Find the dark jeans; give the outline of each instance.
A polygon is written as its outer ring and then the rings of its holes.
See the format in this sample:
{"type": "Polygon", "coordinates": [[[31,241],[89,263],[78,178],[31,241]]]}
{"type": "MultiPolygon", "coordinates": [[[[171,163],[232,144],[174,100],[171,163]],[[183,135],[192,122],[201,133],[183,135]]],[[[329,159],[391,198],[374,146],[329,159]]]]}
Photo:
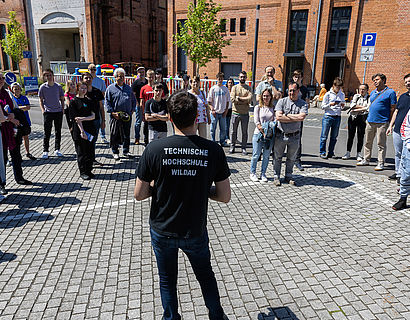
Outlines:
{"type": "Polygon", "coordinates": [[[149,142],[149,137],[148,122],[144,121],[143,124],[143,129],[144,139],[144,143],[146,146],[149,142]]]}
{"type": "Polygon", "coordinates": [[[300,133],[300,138],[299,147],[296,158],[295,162],[299,162],[299,163],[301,162],[302,146],[302,141],[303,125],[303,121],[301,122],[300,133]]]}
{"type": "Polygon", "coordinates": [[[96,129],[96,133],[93,140],[92,141],[93,146],[92,151],[92,160],[95,161],[95,156],[96,142],[98,137],[98,133],[101,125],[101,119],[96,119],[92,121],[96,129]]]}
{"type": "Polygon", "coordinates": [[[337,140],[341,120],[341,116],[331,116],[325,114],[322,119],[322,129],[320,139],[320,154],[326,154],[326,145],[328,136],[330,131],[330,138],[328,150],[328,156],[330,157],[334,155],[334,151],[337,140]]]}
{"type": "Polygon", "coordinates": [[[49,152],[49,144],[52,128],[53,123],[54,121],[55,135],[55,150],[60,150],[61,140],[61,132],[63,116],[63,112],[44,112],[43,116],[44,124],[44,134],[45,132],[43,143],[43,151],[45,152],[49,152]]]}
{"type": "MultiPolygon", "coordinates": [[[[23,173],[21,163],[22,165],[22,159],[20,151],[20,144],[18,144],[14,149],[10,150],[10,154],[15,181],[19,181],[23,179],[23,173]]],[[[7,148],[3,148],[3,155],[4,163],[8,162],[7,161],[7,154],[8,150],[7,148]]]]}
{"type": "MultiPolygon", "coordinates": [[[[129,152],[130,140],[131,120],[127,122],[123,122],[124,136],[123,149],[123,153],[127,153],[129,152]]],[[[115,154],[119,154],[119,146],[117,145],[113,146],[112,147],[112,152],[115,154]]]]}
{"type": "Polygon", "coordinates": [[[89,175],[92,172],[93,158],[92,159],[94,147],[93,142],[91,142],[87,140],[80,138],[82,139],[76,140],[74,141],[75,145],[75,149],[77,154],[77,158],[78,166],[80,171],[80,175],[85,174],[89,175]]]}
{"type": "Polygon", "coordinates": [[[134,128],[135,134],[135,140],[139,141],[140,137],[140,132],[142,121],[142,111],[141,107],[137,106],[136,108],[135,117],[135,124],[134,128]]]}
{"type": "Polygon", "coordinates": [[[205,302],[205,304],[209,311],[209,319],[216,320],[222,320],[224,315],[221,303],[215,276],[212,270],[210,259],[209,242],[208,234],[206,231],[202,236],[195,238],[174,238],[161,235],[151,229],[151,240],[154,252],[156,256],[160,280],[160,287],[161,299],[164,310],[163,320],[178,320],[182,318],[178,312],[177,287],[178,261],[178,250],[180,249],[187,255],[200,286],[205,302]]]}
{"type": "Polygon", "coordinates": [[[358,115],[354,118],[351,114],[348,119],[348,132],[347,151],[351,152],[353,144],[353,141],[357,130],[357,152],[361,152],[363,146],[365,133],[367,115],[358,115]]]}

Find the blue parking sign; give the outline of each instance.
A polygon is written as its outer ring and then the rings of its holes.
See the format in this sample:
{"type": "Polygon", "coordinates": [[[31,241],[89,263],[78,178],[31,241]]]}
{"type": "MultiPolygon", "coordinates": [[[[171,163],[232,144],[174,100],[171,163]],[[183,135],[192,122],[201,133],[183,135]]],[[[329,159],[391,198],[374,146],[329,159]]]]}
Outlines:
{"type": "Polygon", "coordinates": [[[376,42],[376,37],[377,33],[365,33],[363,34],[362,43],[362,47],[374,47],[376,42]]]}

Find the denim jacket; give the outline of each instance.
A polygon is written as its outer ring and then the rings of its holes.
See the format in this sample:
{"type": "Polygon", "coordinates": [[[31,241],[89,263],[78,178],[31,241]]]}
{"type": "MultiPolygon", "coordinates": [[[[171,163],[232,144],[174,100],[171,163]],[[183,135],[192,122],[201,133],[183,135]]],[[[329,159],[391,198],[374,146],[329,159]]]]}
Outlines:
{"type": "Polygon", "coordinates": [[[258,137],[258,142],[262,141],[268,144],[270,144],[271,140],[274,140],[275,136],[276,120],[272,121],[267,121],[261,124],[264,132],[264,134],[261,133],[263,132],[259,132],[258,137]],[[273,134],[272,138],[268,139],[265,139],[264,136],[266,136],[269,127],[272,128],[273,132],[273,134]]]}

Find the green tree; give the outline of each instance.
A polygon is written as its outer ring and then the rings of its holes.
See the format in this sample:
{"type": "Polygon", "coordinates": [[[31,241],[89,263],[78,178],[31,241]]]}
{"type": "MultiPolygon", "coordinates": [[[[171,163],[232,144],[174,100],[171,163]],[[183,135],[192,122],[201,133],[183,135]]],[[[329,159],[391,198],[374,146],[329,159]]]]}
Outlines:
{"type": "Polygon", "coordinates": [[[22,31],[21,25],[16,19],[16,11],[9,11],[8,13],[10,19],[7,24],[7,28],[8,32],[5,39],[1,40],[1,45],[5,53],[11,57],[17,64],[19,72],[21,79],[20,67],[20,63],[23,58],[23,51],[28,48],[29,41],[26,37],[23,30],[22,31]]]}
{"type": "Polygon", "coordinates": [[[197,75],[200,67],[205,67],[207,63],[213,59],[219,58],[223,58],[222,49],[226,46],[230,44],[230,39],[225,39],[221,33],[222,21],[218,22],[217,17],[218,12],[221,10],[221,5],[214,4],[213,0],[197,0],[196,6],[193,2],[189,2],[188,9],[187,19],[184,24],[178,21],[179,32],[174,35],[174,44],[183,49],[191,61],[195,62],[197,66],[197,75]]]}

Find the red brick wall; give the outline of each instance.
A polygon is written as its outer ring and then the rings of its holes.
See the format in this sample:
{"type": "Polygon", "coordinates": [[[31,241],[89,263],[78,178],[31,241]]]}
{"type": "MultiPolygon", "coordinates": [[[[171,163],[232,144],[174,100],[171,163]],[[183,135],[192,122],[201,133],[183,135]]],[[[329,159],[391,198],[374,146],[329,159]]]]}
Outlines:
{"type": "MultiPolygon", "coordinates": [[[[25,33],[28,39],[27,33],[27,29],[24,12],[22,5],[21,0],[14,0],[10,1],[5,1],[7,2],[0,1],[0,24],[6,25],[9,19],[8,11],[16,11],[16,18],[20,23],[22,25],[22,29],[25,33]]],[[[21,73],[25,75],[29,74],[30,70],[29,61],[28,59],[23,59],[20,64],[20,69],[21,73]]],[[[1,65],[0,70],[4,71],[4,64],[1,53],[3,48],[0,48],[0,59],[1,65]]],[[[12,68],[12,64],[10,67],[12,68]]],[[[13,70],[16,71],[18,70],[13,70]]]]}
{"type": "MultiPolygon", "coordinates": [[[[345,92],[354,91],[362,81],[365,62],[359,62],[362,34],[368,32],[377,32],[377,37],[374,60],[367,65],[366,80],[372,89],[371,75],[378,72],[386,74],[389,86],[400,92],[405,92],[402,76],[410,71],[410,48],[408,38],[410,31],[410,1],[406,0],[389,1],[371,0],[323,0],[314,83],[321,83],[324,78],[325,59],[332,8],[350,6],[352,9],[346,53],[346,62],[344,72],[345,92]]],[[[275,66],[277,79],[284,80],[284,73],[287,59],[282,55],[286,50],[290,11],[309,9],[305,48],[304,83],[309,84],[311,80],[317,17],[317,12],[320,0],[264,0],[235,1],[231,0],[215,0],[222,4],[223,8],[219,15],[227,20],[227,30],[226,37],[232,38],[232,44],[222,51],[226,57],[221,62],[241,62],[245,71],[251,70],[254,41],[256,4],[261,4],[256,79],[262,78],[265,65],[271,64],[275,66]],[[246,34],[239,34],[239,19],[246,16],[247,22],[246,34]],[[229,18],[236,18],[236,35],[229,34],[229,18]],[[270,39],[274,43],[267,43],[270,39]]],[[[176,74],[176,48],[172,44],[172,35],[176,29],[174,25],[176,20],[186,17],[188,0],[168,0],[168,68],[172,74],[176,74]]],[[[212,61],[207,67],[200,70],[200,74],[207,73],[212,79],[220,68],[220,61],[212,61]]],[[[192,64],[188,63],[188,73],[193,74],[192,64]]]]}

